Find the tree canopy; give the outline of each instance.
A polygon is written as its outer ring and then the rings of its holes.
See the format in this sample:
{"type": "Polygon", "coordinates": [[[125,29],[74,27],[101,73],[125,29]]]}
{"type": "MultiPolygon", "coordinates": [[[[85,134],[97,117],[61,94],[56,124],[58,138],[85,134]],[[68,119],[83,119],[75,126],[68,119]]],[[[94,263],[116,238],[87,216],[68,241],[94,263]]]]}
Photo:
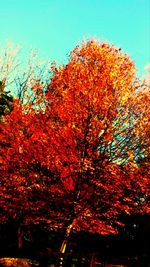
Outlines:
{"type": "Polygon", "coordinates": [[[0,133],[2,150],[1,161],[1,206],[3,221],[10,217],[14,219],[21,218],[23,223],[38,222],[45,219],[53,227],[63,227],[73,231],[84,230],[104,234],[116,232],[119,225],[121,225],[120,214],[125,213],[149,213],[149,164],[146,160],[149,156],[149,92],[148,85],[139,81],[136,77],[136,72],[134,64],[130,58],[119,49],[106,43],[101,43],[94,40],[89,40],[76,47],[70,54],[67,64],[57,67],[55,63],[51,65],[50,74],[50,82],[43,94],[42,82],[37,81],[31,89],[38,98],[40,106],[29,104],[30,109],[24,109],[24,105],[15,100],[13,111],[2,120],[0,133]]]}

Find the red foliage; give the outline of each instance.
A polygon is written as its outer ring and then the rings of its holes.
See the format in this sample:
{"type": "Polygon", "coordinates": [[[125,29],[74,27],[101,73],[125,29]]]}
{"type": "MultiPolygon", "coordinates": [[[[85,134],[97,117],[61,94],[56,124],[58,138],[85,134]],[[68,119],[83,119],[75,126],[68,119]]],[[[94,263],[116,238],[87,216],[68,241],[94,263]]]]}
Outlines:
{"type": "Polygon", "coordinates": [[[47,220],[52,227],[64,227],[69,224],[73,224],[73,230],[83,229],[104,234],[114,232],[121,223],[118,216],[122,213],[149,212],[148,199],[149,190],[148,165],[146,170],[135,162],[136,154],[135,144],[141,140],[145,144],[141,147],[140,154],[148,153],[146,149],[147,144],[146,138],[149,130],[145,130],[142,137],[138,132],[138,122],[144,130],[144,122],[148,123],[146,112],[142,113],[144,105],[138,93],[137,112],[134,111],[137,88],[134,65],[128,57],[115,48],[105,44],[100,44],[94,41],[90,41],[74,49],[70,56],[68,64],[60,68],[52,67],[53,75],[45,99],[46,106],[45,110],[32,110],[28,113],[23,112],[23,108],[16,102],[14,110],[2,120],[0,133],[2,149],[1,166],[1,200],[0,204],[3,211],[3,220],[10,217],[14,219],[21,218],[23,223],[36,222],[47,220]]]}

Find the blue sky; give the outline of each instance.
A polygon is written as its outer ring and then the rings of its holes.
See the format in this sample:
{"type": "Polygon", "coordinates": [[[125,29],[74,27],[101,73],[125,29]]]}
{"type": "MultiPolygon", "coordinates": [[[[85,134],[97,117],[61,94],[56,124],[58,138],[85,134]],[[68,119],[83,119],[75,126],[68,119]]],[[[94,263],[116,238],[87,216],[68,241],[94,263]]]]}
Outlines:
{"type": "Polygon", "coordinates": [[[102,41],[106,41],[122,48],[125,53],[129,54],[134,61],[141,76],[144,72],[144,66],[149,64],[150,60],[150,0],[75,0],[77,1],[69,0],[0,0],[0,47],[4,47],[7,41],[12,41],[15,45],[19,44],[24,47],[33,47],[38,53],[40,58],[55,60],[60,63],[66,62],[67,55],[82,39],[95,37],[102,41]]]}

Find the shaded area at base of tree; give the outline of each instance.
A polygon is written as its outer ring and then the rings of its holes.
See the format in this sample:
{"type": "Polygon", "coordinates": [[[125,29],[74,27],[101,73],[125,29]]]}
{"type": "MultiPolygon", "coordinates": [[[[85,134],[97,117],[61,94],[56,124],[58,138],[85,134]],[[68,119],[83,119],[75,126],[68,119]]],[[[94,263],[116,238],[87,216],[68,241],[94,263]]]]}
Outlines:
{"type": "MultiPolygon", "coordinates": [[[[150,250],[149,246],[150,234],[150,216],[140,216],[124,217],[124,222],[126,219],[126,226],[122,229],[118,235],[108,235],[104,236],[96,234],[91,234],[83,232],[75,233],[77,234],[72,233],[70,237],[68,246],[64,258],[64,266],[70,266],[74,261],[75,266],[90,266],[92,255],[98,261],[103,263],[124,264],[124,266],[149,267],[150,265],[150,250]]],[[[58,232],[48,230],[48,226],[40,225],[37,226],[33,225],[24,227],[23,232],[23,247],[21,251],[18,250],[17,245],[17,230],[13,224],[5,225],[0,225],[0,257],[24,258],[28,258],[40,263],[40,266],[46,266],[47,262],[56,266],[59,264],[59,260],[62,256],[58,252],[64,235],[63,230],[58,232]]],[[[22,266],[28,266],[27,264],[22,266]]]]}
{"type": "Polygon", "coordinates": [[[37,267],[35,266],[44,267],[61,267],[59,266],[66,267],[148,267],[150,266],[148,262],[144,261],[137,261],[137,259],[136,258],[122,261],[116,260],[110,263],[111,262],[101,262],[97,256],[93,255],[89,256],[88,258],[82,257],[80,256],[82,255],[72,255],[66,254],[64,258],[63,259],[63,264],[60,257],[59,257],[54,261],[56,262],[51,263],[51,261],[43,262],[41,263],[37,261],[28,259],[16,258],[1,258],[0,261],[0,267],[17,267],[15,266],[24,267],[37,267]]]}

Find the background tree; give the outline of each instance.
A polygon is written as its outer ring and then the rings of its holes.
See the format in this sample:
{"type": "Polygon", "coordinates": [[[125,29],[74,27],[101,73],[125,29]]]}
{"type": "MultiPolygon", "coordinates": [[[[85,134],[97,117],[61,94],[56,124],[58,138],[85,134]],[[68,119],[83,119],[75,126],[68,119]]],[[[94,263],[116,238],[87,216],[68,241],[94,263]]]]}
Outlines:
{"type": "MultiPolygon", "coordinates": [[[[147,125],[148,115],[146,111],[148,96],[144,93],[148,91],[136,80],[134,63],[119,50],[112,46],[91,40],[74,49],[71,53],[67,64],[57,68],[54,63],[51,67],[51,79],[46,91],[44,101],[40,93],[41,104],[37,110],[30,108],[29,112],[23,112],[24,108],[16,102],[13,112],[5,118],[1,128],[1,137],[3,144],[1,164],[2,181],[9,180],[9,184],[3,183],[2,193],[3,195],[2,202],[4,213],[18,214],[18,203],[19,201],[19,212],[23,212],[25,204],[30,213],[24,215],[24,220],[29,221],[36,217],[38,221],[46,219],[51,227],[66,228],[66,234],[60,250],[64,253],[69,235],[71,230],[75,231],[84,230],[104,234],[117,232],[117,226],[121,224],[120,213],[144,213],[149,212],[148,200],[149,190],[148,167],[146,171],[136,163],[137,145],[142,156],[146,155],[147,139],[147,131],[143,125],[147,125]],[[143,135],[139,135],[138,125],[142,122],[143,135]],[[16,188],[18,200],[14,196],[14,192],[10,188],[16,188]],[[14,199],[13,204],[8,201],[7,194],[14,199]],[[141,93],[146,102],[141,102],[141,93]],[[33,207],[34,213],[30,208],[33,207]],[[42,104],[44,102],[44,110],[42,104]]],[[[44,89],[38,82],[30,89],[36,94],[44,89]]]]}
{"type": "Polygon", "coordinates": [[[8,93],[10,92],[5,91],[5,85],[3,81],[0,81],[0,118],[3,115],[5,115],[9,113],[10,113],[13,108],[12,101],[13,103],[13,97],[8,93]]]}
{"type": "Polygon", "coordinates": [[[5,91],[11,91],[14,97],[17,97],[20,103],[24,104],[24,110],[28,105],[28,109],[32,106],[39,109],[41,104],[44,106],[43,98],[45,94],[46,89],[49,82],[50,72],[49,74],[50,65],[50,61],[39,60],[36,52],[32,50],[26,51],[18,46],[14,46],[13,44],[7,44],[5,48],[1,49],[0,54],[0,80],[2,83],[2,85],[5,89],[5,91]],[[35,91],[31,89],[36,87],[40,83],[39,91],[38,89],[35,94],[35,91]]]}

